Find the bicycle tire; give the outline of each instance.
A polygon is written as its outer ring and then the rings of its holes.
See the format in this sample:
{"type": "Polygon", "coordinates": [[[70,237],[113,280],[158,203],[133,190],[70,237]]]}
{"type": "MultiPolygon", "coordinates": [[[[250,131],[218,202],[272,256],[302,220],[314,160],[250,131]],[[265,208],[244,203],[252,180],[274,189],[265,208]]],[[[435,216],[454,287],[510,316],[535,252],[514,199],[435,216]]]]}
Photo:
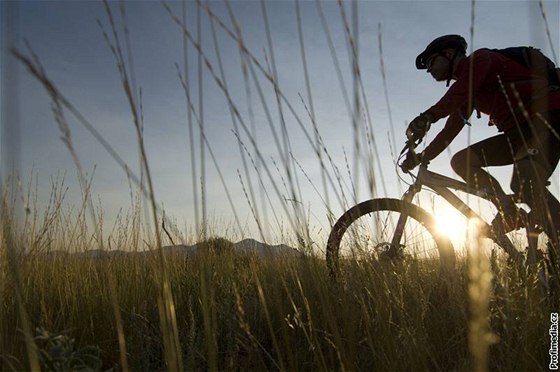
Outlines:
{"type": "Polygon", "coordinates": [[[398,199],[384,198],[368,200],[356,205],[345,212],[337,221],[332,229],[327,242],[326,259],[330,275],[334,277],[338,276],[340,272],[340,251],[342,239],[351,225],[361,218],[369,214],[377,212],[396,212],[397,216],[403,214],[423,227],[433,240],[439,254],[440,266],[442,270],[449,270],[455,267],[455,253],[450,239],[436,230],[435,219],[427,212],[421,208],[413,204],[398,199]]]}

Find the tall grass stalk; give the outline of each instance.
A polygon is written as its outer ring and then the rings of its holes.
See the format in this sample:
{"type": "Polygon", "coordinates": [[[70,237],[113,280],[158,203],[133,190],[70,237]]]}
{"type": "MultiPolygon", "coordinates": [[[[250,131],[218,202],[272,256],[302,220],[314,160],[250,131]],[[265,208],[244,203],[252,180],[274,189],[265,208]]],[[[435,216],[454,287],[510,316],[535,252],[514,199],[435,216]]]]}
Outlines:
{"type": "MultiPolygon", "coordinates": [[[[13,234],[13,228],[10,213],[12,209],[8,204],[4,194],[2,197],[1,205],[2,209],[0,217],[2,226],[2,235],[0,243],[0,256],[7,265],[0,266],[3,272],[2,279],[11,279],[14,284],[14,293],[16,300],[17,309],[25,343],[29,367],[36,372],[41,370],[37,353],[37,348],[33,338],[32,328],[28,313],[24,299],[24,283],[19,265],[19,260],[16,255],[16,251],[13,234]]],[[[4,324],[0,329],[3,333],[6,329],[4,321],[7,318],[3,308],[0,314],[0,320],[4,324]]],[[[0,296],[3,303],[6,299],[6,288],[4,287],[0,296]]],[[[3,336],[0,345],[3,349],[8,345],[4,345],[7,341],[3,336]]],[[[10,330],[15,333],[16,330],[10,330]]]]}
{"type": "MultiPolygon", "coordinates": [[[[213,65],[207,57],[202,47],[194,38],[190,32],[173,13],[167,4],[163,3],[164,7],[168,11],[174,22],[180,26],[184,34],[197,51],[203,58],[205,64],[212,77],[218,86],[222,91],[242,128],[244,133],[249,139],[252,147],[253,147],[259,161],[263,164],[267,164],[251,132],[224,83],[217,74],[213,65]]],[[[294,233],[298,231],[297,219],[291,217],[287,206],[283,199],[282,194],[278,189],[275,183],[275,178],[266,165],[263,168],[268,179],[272,181],[271,183],[281,204],[280,204],[286,212],[286,216],[293,227],[294,233]]],[[[248,54],[251,58],[252,64],[250,66],[257,65],[261,71],[265,71],[260,63],[244,48],[243,52],[248,54]]],[[[265,72],[268,79],[275,85],[274,79],[269,74],[265,72]]],[[[286,97],[279,92],[281,98],[283,102],[287,102],[286,97]]],[[[293,107],[289,106],[291,112],[294,113],[293,107]]],[[[243,44],[239,46],[243,49],[243,44]]]]}
{"type": "MultiPolygon", "coordinates": [[[[97,217],[91,196],[91,182],[88,182],[78,155],[73,145],[70,127],[64,113],[64,102],[58,94],[56,89],[52,88],[47,91],[52,101],[52,106],[53,114],[58,125],[62,141],[68,150],[76,167],[79,183],[82,194],[82,206],[81,210],[85,212],[89,210],[91,219],[91,224],[95,231],[95,237],[101,251],[105,251],[104,241],[101,228],[101,221],[97,217]]],[[[118,304],[119,302],[116,292],[115,284],[113,276],[110,271],[105,271],[105,276],[110,290],[111,302],[117,326],[117,331],[121,353],[121,364],[124,370],[128,370],[126,345],[121,316],[118,304]]],[[[45,84],[49,81],[45,71],[40,65],[37,58],[35,60],[37,71],[41,72],[41,79],[45,84]]],[[[82,229],[87,229],[85,223],[82,229]]]]}
{"type": "MultiPolygon", "coordinates": [[[[322,146],[322,140],[319,133],[314,105],[311,83],[308,69],[307,56],[305,50],[304,34],[301,16],[300,5],[300,0],[295,0],[296,19],[297,23],[298,39],[300,46],[300,52],[302,60],[302,66],[304,74],[305,84],[309,109],[307,109],[309,114],[315,136],[315,148],[320,150],[322,146]]],[[[330,203],[329,190],[327,186],[327,176],[325,170],[325,166],[322,151],[318,151],[317,155],[321,171],[321,179],[323,188],[324,202],[327,209],[330,208],[330,203]]]]}
{"type": "MultiPolygon", "coordinates": [[[[159,306],[160,321],[164,342],[167,367],[175,372],[183,370],[181,351],[175,314],[174,298],[171,292],[165,259],[163,255],[159,222],[155,192],[148,162],[143,135],[140,107],[132,83],[134,79],[130,71],[132,61],[130,57],[127,64],[122,52],[122,47],[109,3],[104,0],[105,9],[111,28],[113,39],[109,39],[108,34],[104,32],[105,39],[113,53],[120,74],[122,86],[129,104],[137,137],[138,148],[140,153],[141,167],[145,172],[148,188],[155,234],[156,246],[160,259],[160,275],[159,279],[160,289],[158,302],[159,306]]],[[[127,36],[126,20],[123,16],[124,32],[127,36]]]]}
{"type": "Polygon", "coordinates": [[[485,372],[489,370],[488,365],[489,349],[491,344],[497,341],[495,335],[491,332],[489,323],[490,319],[490,300],[492,296],[492,273],[490,269],[490,260],[484,249],[484,243],[479,232],[479,227],[475,219],[470,222],[470,236],[467,243],[468,251],[469,289],[469,307],[470,311],[469,332],[469,348],[472,360],[472,369],[477,372],[485,372]]]}

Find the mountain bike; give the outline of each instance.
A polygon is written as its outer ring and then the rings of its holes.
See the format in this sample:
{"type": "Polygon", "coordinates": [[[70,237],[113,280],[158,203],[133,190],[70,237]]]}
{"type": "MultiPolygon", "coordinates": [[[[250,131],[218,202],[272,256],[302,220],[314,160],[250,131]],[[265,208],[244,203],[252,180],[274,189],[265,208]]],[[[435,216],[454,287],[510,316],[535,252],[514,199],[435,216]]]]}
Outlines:
{"type": "MultiPolygon", "coordinates": [[[[490,231],[491,226],[451,190],[457,190],[492,202],[492,195],[484,190],[475,190],[463,182],[428,170],[428,162],[420,163],[416,176],[409,170],[405,171],[415,179],[401,199],[381,198],[368,200],[358,204],[346,211],[335,223],[328,238],[326,254],[327,265],[331,276],[337,277],[340,273],[342,263],[347,259],[355,260],[373,254],[397,260],[408,257],[427,260],[439,260],[440,269],[446,271],[452,270],[455,265],[455,251],[451,240],[437,228],[435,218],[425,210],[413,203],[414,197],[423,189],[427,188],[443,198],[453,207],[470,220],[475,219],[479,224],[479,231],[490,231]]],[[[511,260],[529,265],[541,265],[539,276],[542,283],[547,286],[542,258],[543,254],[538,247],[539,237],[543,230],[531,213],[527,213],[525,224],[528,245],[525,252],[518,250],[506,234],[495,234],[487,236],[505,251],[511,260]]],[[[399,155],[399,161],[406,156],[414,156],[417,143],[409,140],[399,155]]]]}

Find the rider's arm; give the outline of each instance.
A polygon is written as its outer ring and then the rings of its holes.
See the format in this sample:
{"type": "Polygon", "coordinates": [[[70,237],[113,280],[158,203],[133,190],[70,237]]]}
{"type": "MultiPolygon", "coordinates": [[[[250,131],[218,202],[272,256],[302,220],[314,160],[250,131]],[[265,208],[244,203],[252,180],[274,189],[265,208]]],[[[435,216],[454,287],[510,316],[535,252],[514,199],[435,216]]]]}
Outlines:
{"type": "Polygon", "coordinates": [[[434,122],[440,119],[448,116],[448,119],[444,127],[441,131],[427,147],[424,151],[424,159],[429,161],[439,155],[459,133],[472,113],[473,109],[472,97],[474,97],[479,88],[490,79],[496,79],[496,75],[499,64],[492,60],[492,54],[487,50],[483,49],[475,52],[468,58],[462,61],[457,72],[458,76],[456,81],[436,104],[425,112],[432,116],[434,122]],[[471,67],[472,62],[472,86],[471,84],[469,71],[471,67]]]}
{"type": "Polygon", "coordinates": [[[459,112],[457,112],[450,115],[447,120],[445,125],[442,130],[438,133],[434,139],[426,148],[423,152],[423,159],[429,161],[433,159],[439,155],[451,142],[459,133],[465,125],[465,121],[459,112]]]}

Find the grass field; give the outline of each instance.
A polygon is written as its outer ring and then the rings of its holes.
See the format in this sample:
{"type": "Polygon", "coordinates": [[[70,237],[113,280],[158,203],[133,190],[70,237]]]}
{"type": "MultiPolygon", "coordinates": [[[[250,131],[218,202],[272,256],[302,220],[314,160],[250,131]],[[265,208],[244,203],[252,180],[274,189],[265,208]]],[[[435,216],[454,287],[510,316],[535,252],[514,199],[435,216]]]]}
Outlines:
{"type": "MultiPolygon", "coordinates": [[[[17,257],[22,297],[29,329],[33,332],[41,366],[46,370],[71,370],[82,363],[94,370],[123,369],[123,363],[129,370],[164,370],[174,363],[180,370],[474,370],[480,346],[488,341],[491,357],[487,361],[490,370],[545,370],[548,364],[550,322],[547,297],[534,275],[514,269],[495,257],[489,261],[492,270],[491,297],[487,297],[479,284],[490,278],[490,271],[473,283],[472,266],[462,259],[453,275],[443,278],[438,275],[437,265],[413,261],[396,264],[374,260],[350,263],[344,266],[342,277],[337,281],[330,280],[323,257],[264,258],[227,249],[230,243],[224,239],[209,239],[200,253],[188,256],[164,255],[164,266],[170,289],[174,322],[162,322],[162,257],[156,252],[99,258],[51,252],[59,248],[54,241],[39,251],[17,257]],[[178,349],[172,362],[167,341],[171,333],[177,335],[178,349]],[[481,308],[488,323],[476,324],[481,308]],[[482,333],[475,334],[481,325],[482,333]]],[[[6,242],[2,246],[0,371],[29,369],[28,352],[22,331],[25,327],[17,304],[16,283],[6,263],[6,242]]]]}

